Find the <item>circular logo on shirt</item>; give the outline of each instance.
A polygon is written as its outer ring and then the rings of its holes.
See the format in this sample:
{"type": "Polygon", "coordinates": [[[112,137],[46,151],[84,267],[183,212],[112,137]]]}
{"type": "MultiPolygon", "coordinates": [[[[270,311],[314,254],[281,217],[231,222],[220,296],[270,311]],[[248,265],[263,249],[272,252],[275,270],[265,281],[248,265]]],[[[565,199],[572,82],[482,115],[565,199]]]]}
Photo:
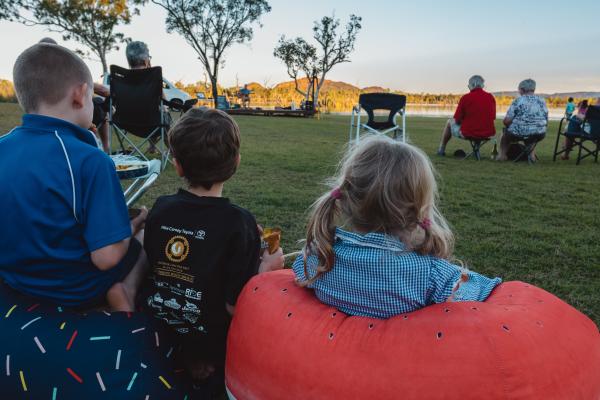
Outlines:
{"type": "Polygon", "coordinates": [[[166,256],[170,261],[175,262],[180,262],[186,259],[188,255],[189,251],[189,242],[185,237],[181,236],[173,236],[168,242],[166,246],[165,251],[166,256]]]}

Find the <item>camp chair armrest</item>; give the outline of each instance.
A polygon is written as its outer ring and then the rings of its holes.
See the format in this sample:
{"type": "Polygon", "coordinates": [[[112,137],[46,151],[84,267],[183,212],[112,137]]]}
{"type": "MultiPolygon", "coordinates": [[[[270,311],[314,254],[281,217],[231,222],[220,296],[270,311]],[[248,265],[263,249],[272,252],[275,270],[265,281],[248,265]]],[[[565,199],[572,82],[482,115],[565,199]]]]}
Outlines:
{"type": "Polygon", "coordinates": [[[163,99],[162,101],[164,106],[165,105],[169,107],[174,110],[181,111],[185,112],[192,108],[199,101],[196,99],[192,99],[186,100],[182,105],[181,103],[163,99]]]}
{"type": "Polygon", "coordinates": [[[183,108],[183,104],[176,102],[171,101],[169,100],[163,99],[162,102],[162,104],[176,110],[182,110],[183,108]]]}

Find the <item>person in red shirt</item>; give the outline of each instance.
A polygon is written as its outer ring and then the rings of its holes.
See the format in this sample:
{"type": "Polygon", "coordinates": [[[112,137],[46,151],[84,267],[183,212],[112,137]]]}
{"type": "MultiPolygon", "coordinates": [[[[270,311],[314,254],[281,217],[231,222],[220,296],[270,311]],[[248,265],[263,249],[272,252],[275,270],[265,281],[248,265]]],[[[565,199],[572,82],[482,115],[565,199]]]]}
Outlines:
{"type": "Polygon", "coordinates": [[[468,86],[470,92],[461,97],[453,118],[448,120],[442,132],[442,136],[439,148],[437,154],[441,156],[445,156],[445,148],[452,136],[463,139],[468,138],[487,138],[495,135],[496,102],[493,95],[483,90],[484,84],[484,79],[478,75],[474,75],[469,79],[468,86]]]}

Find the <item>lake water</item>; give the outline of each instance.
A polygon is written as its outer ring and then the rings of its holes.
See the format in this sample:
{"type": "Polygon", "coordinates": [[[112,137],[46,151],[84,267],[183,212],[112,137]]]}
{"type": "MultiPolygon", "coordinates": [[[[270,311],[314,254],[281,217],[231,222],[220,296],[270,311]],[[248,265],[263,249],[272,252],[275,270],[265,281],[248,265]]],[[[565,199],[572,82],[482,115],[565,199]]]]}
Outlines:
{"type": "MultiPolygon", "coordinates": [[[[452,117],[456,109],[456,105],[436,105],[414,104],[407,104],[406,108],[407,116],[443,117],[452,117]]],[[[560,120],[564,115],[564,108],[551,108],[549,111],[549,118],[553,120],[560,120]]],[[[497,106],[497,118],[504,118],[504,117],[509,106],[497,106]]],[[[351,115],[351,112],[332,112],[333,115],[351,115]]],[[[376,115],[387,115],[387,113],[383,112],[382,113],[376,112],[376,115]]]]}

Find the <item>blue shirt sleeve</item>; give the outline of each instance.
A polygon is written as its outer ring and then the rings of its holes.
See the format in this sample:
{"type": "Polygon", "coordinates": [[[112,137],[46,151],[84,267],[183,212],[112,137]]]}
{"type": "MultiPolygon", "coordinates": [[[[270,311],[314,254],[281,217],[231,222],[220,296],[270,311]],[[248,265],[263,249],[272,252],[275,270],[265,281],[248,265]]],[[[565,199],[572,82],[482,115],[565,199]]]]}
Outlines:
{"type": "Polygon", "coordinates": [[[464,270],[457,266],[443,259],[434,259],[431,271],[429,284],[431,296],[430,295],[429,304],[446,302],[450,296],[453,295],[453,301],[485,301],[494,288],[501,283],[501,278],[495,278],[492,279],[472,271],[464,270]],[[460,284],[457,290],[453,293],[452,291],[460,279],[463,271],[466,272],[468,279],[460,284]]]}
{"type": "Polygon", "coordinates": [[[434,258],[431,269],[429,279],[429,286],[428,291],[429,295],[428,304],[441,303],[445,302],[450,296],[455,285],[461,277],[461,268],[445,260],[434,258]]]}
{"type": "Polygon", "coordinates": [[[99,151],[84,161],[82,165],[82,186],[83,190],[82,201],[82,218],[80,222],[84,225],[84,239],[90,252],[115,243],[130,237],[132,233],[126,204],[120,183],[112,159],[99,151]]]}
{"type": "MultiPolygon", "coordinates": [[[[303,254],[305,250],[303,250],[300,255],[299,254],[292,266],[297,282],[303,282],[308,280],[308,279],[305,273],[304,266],[304,254],[303,254]]],[[[315,271],[314,267],[318,261],[316,256],[310,255],[307,260],[307,268],[309,277],[313,277],[315,275],[315,271]]],[[[312,288],[312,284],[308,286],[312,288]]]]}

